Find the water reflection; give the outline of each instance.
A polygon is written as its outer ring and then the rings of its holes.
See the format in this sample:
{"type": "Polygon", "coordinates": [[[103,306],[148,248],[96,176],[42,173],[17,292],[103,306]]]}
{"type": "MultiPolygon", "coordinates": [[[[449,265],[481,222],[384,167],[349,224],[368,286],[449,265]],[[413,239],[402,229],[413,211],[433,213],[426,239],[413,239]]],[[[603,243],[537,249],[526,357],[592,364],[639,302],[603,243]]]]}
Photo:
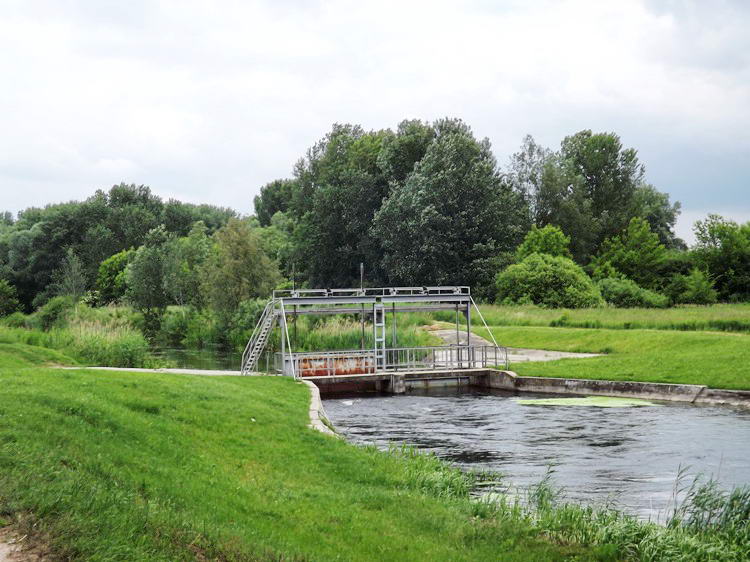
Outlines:
{"type": "Polygon", "coordinates": [[[525,486],[538,482],[552,462],[555,482],[565,488],[567,498],[588,503],[611,502],[614,498],[621,507],[640,516],[657,517],[669,508],[679,467],[687,467],[691,476],[701,473],[714,476],[726,487],[750,483],[750,412],[724,408],[665,403],[657,407],[615,408],[541,406],[522,406],[515,402],[516,396],[499,392],[443,390],[397,396],[379,395],[324,399],[324,406],[333,423],[349,440],[386,447],[391,442],[412,444],[466,468],[483,469],[501,472],[512,485],[525,486]]]}

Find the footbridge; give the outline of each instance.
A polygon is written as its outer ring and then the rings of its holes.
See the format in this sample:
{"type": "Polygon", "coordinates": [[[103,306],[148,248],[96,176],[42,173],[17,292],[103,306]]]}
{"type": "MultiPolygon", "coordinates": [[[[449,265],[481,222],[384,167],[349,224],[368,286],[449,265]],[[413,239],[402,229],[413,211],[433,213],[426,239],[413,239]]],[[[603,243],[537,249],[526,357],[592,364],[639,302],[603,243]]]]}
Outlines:
{"type": "Polygon", "coordinates": [[[399,393],[412,386],[460,384],[486,374],[490,368],[507,368],[507,350],[497,344],[490,330],[491,345],[472,345],[469,335],[474,312],[487,328],[482,316],[467,286],[437,286],[432,287],[399,287],[344,289],[305,289],[274,291],[257,324],[242,356],[241,374],[254,374],[264,366],[267,373],[310,380],[325,390],[361,390],[369,388],[399,393]],[[359,318],[362,332],[359,349],[331,350],[296,350],[294,334],[297,318],[303,315],[350,315],[359,318]],[[398,315],[402,313],[448,311],[455,320],[456,342],[460,342],[459,333],[466,329],[465,344],[430,346],[400,346],[398,340],[398,315]],[[267,348],[272,338],[278,350],[271,353],[267,348]],[[364,337],[367,323],[372,336],[364,337]]]}

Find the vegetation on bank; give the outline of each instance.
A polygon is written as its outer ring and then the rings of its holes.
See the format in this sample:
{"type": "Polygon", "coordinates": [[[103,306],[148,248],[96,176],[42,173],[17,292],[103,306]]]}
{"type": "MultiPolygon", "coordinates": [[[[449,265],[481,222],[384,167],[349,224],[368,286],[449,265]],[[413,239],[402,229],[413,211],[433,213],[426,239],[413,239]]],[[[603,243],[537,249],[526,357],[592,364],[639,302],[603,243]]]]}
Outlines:
{"type": "MultiPolygon", "coordinates": [[[[511,369],[522,375],[590,379],[692,384],[706,385],[711,388],[750,390],[750,335],[737,333],[698,332],[632,329],[628,330],[517,326],[507,327],[491,326],[492,333],[498,342],[509,347],[516,347],[578,352],[601,353],[605,356],[581,359],[566,359],[548,362],[524,362],[511,364],[511,369]]],[[[475,327],[473,332],[486,337],[486,330],[475,327]]]]}
{"type": "Polygon", "coordinates": [[[43,537],[57,556],[71,559],[226,560],[331,559],[370,560],[418,559],[451,560],[655,560],[659,559],[742,560],[748,556],[748,494],[740,491],[729,497],[713,489],[696,494],[666,527],[642,522],[613,511],[563,504],[547,481],[532,489],[524,502],[505,496],[476,500],[470,496],[478,476],[461,472],[433,458],[408,449],[394,449],[389,453],[353,446],[307,428],[308,388],[284,378],[197,377],[160,374],[100,373],[32,368],[19,370],[0,355],[0,377],[4,399],[0,408],[0,514],[33,540],[43,537]]]}
{"type": "MultiPolygon", "coordinates": [[[[613,307],[582,309],[564,309],[544,308],[532,305],[519,306],[479,305],[481,312],[488,325],[495,326],[533,326],[626,329],[650,329],[661,330],[750,332],[750,303],[743,304],[717,304],[709,306],[682,306],[666,309],[640,308],[617,308],[613,307]]],[[[438,313],[435,318],[449,323],[453,318],[450,314],[438,313]]],[[[476,314],[472,317],[472,326],[482,326],[482,321],[476,314]]]]}

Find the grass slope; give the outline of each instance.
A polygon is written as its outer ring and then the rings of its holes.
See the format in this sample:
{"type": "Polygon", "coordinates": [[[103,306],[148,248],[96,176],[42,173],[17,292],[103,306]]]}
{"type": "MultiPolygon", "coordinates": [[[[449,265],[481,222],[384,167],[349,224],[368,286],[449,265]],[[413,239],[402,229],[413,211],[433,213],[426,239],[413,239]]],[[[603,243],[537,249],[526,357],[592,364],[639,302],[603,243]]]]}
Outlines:
{"type": "MultiPolygon", "coordinates": [[[[493,334],[499,343],[508,346],[564,351],[606,353],[604,357],[580,359],[566,359],[549,362],[512,364],[510,368],[522,375],[613,380],[642,381],[666,383],[702,384],[713,388],[750,390],[750,335],[734,333],[696,332],[685,332],[661,330],[633,330],[527,327],[491,327],[493,334]]],[[[474,328],[474,332],[486,338],[486,330],[474,328]]]]}
{"type": "MultiPolygon", "coordinates": [[[[637,308],[627,309],[610,307],[586,309],[547,309],[534,306],[515,306],[481,305],[480,309],[488,325],[505,326],[538,326],[625,329],[650,329],[692,331],[698,330],[737,331],[750,332],[750,303],[742,304],[719,304],[708,306],[685,305],[666,309],[647,309],[637,308]]],[[[439,313],[440,320],[451,321],[450,314],[439,313]]],[[[476,314],[472,318],[472,324],[479,326],[481,321],[476,314]]]]}
{"type": "Polygon", "coordinates": [[[574,555],[589,559],[582,549],[543,542],[528,524],[481,516],[481,510],[469,498],[465,476],[430,457],[396,456],[354,446],[307,429],[308,388],[285,378],[197,377],[160,374],[108,373],[31,368],[19,369],[7,363],[0,371],[0,515],[6,519],[24,515],[28,531],[42,533],[60,558],[94,560],[293,560],[510,560],[559,559],[574,555]]]}

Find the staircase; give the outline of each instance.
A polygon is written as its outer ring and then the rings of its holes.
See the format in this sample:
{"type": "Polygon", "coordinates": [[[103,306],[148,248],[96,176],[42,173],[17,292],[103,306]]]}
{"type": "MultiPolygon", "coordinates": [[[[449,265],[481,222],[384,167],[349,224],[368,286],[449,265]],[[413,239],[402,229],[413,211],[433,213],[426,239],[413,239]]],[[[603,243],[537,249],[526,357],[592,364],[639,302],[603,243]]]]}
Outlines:
{"type": "Polygon", "coordinates": [[[241,373],[244,375],[251,373],[257,368],[258,361],[265,347],[276,320],[275,307],[277,301],[275,299],[269,301],[266,305],[262,314],[242,355],[242,360],[241,373]]]}

